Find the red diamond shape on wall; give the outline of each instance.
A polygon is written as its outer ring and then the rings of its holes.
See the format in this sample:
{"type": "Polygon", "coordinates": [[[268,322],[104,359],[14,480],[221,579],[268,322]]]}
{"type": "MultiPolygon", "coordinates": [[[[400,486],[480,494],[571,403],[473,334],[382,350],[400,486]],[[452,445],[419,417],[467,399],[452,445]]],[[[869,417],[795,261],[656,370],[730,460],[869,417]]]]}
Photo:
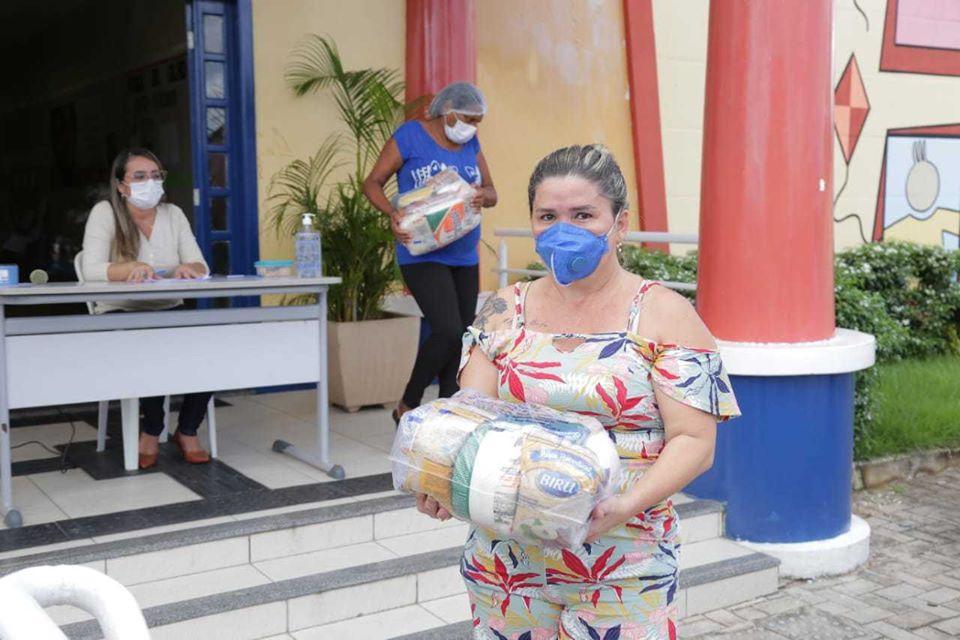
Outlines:
{"type": "Polygon", "coordinates": [[[863,128],[870,106],[855,55],[851,55],[847,65],[835,89],[834,96],[834,122],[837,135],[844,156],[845,162],[849,163],[863,128]]]}

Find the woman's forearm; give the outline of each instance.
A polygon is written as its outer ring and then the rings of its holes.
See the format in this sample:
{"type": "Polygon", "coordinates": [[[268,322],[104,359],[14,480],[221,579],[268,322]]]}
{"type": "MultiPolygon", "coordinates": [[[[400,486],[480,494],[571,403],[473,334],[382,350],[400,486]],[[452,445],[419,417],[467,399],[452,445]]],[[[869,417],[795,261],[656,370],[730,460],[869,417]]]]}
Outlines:
{"type": "Polygon", "coordinates": [[[363,182],[363,193],[374,207],[382,213],[388,216],[392,214],[395,208],[388,198],[387,198],[382,185],[369,178],[363,182]]]}
{"type": "Polygon", "coordinates": [[[680,491],[696,478],[712,466],[714,449],[714,442],[684,434],[678,434],[666,444],[657,460],[624,496],[636,507],[635,513],[641,512],[662,502],[680,491]]]}

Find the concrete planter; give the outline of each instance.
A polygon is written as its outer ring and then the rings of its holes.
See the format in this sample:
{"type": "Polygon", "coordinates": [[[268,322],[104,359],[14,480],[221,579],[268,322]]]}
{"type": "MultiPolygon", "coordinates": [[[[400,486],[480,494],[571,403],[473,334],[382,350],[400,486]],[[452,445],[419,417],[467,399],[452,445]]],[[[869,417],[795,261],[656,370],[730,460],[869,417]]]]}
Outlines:
{"type": "Polygon", "coordinates": [[[353,413],[366,405],[394,405],[401,397],[415,360],[418,347],[420,318],[404,316],[361,322],[330,322],[328,333],[329,355],[329,392],[331,402],[353,413]]]}

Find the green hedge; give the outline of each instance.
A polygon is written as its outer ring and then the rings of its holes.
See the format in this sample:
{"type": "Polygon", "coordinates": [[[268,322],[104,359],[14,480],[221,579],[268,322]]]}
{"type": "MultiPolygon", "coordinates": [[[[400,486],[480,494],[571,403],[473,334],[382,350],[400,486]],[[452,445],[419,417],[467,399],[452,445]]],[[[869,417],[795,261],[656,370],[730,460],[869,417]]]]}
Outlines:
{"type": "MultiPolygon", "coordinates": [[[[838,252],[835,258],[835,297],[837,326],[869,333],[876,337],[878,362],[891,362],[906,358],[915,359],[947,354],[960,355],[960,285],[956,279],[960,268],[960,251],[948,252],[938,247],[899,242],[863,245],[838,252]]],[[[646,278],[691,283],[696,281],[697,265],[696,251],[682,256],[653,252],[634,246],[626,246],[621,260],[625,268],[646,278]]],[[[874,419],[876,368],[857,374],[855,410],[855,455],[859,459],[870,436],[870,427],[874,419]]],[[[539,264],[531,264],[530,268],[544,268],[539,264]]]]}
{"type": "MultiPolygon", "coordinates": [[[[938,247],[899,242],[887,242],[880,244],[868,244],[837,253],[835,265],[835,292],[837,325],[873,334],[877,340],[878,363],[892,362],[903,359],[920,359],[939,355],[960,354],[960,286],[955,278],[960,266],[960,252],[948,252],[938,247]]],[[[854,435],[855,457],[861,460],[868,455],[875,416],[878,369],[874,367],[857,374],[854,435]]]]}

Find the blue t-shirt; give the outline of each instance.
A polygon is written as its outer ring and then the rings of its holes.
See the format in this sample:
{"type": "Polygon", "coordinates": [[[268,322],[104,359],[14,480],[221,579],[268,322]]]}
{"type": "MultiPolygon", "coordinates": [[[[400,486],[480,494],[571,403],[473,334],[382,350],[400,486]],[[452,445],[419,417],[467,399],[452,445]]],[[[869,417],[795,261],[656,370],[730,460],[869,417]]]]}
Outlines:
{"type": "MultiPolygon", "coordinates": [[[[423,186],[429,177],[449,167],[454,167],[466,182],[478,185],[482,183],[477,159],[481,146],[476,136],[465,144],[457,151],[451,151],[437,144],[420,122],[414,120],[405,123],[397,129],[393,136],[404,164],[397,173],[398,191],[403,193],[423,186]]],[[[400,265],[429,262],[439,263],[450,266],[473,266],[479,263],[477,247],[481,236],[481,231],[479,226],[465,236],[444,247],[415,257],[402,244],[397,243],[397,258],[400,265]]]]}

